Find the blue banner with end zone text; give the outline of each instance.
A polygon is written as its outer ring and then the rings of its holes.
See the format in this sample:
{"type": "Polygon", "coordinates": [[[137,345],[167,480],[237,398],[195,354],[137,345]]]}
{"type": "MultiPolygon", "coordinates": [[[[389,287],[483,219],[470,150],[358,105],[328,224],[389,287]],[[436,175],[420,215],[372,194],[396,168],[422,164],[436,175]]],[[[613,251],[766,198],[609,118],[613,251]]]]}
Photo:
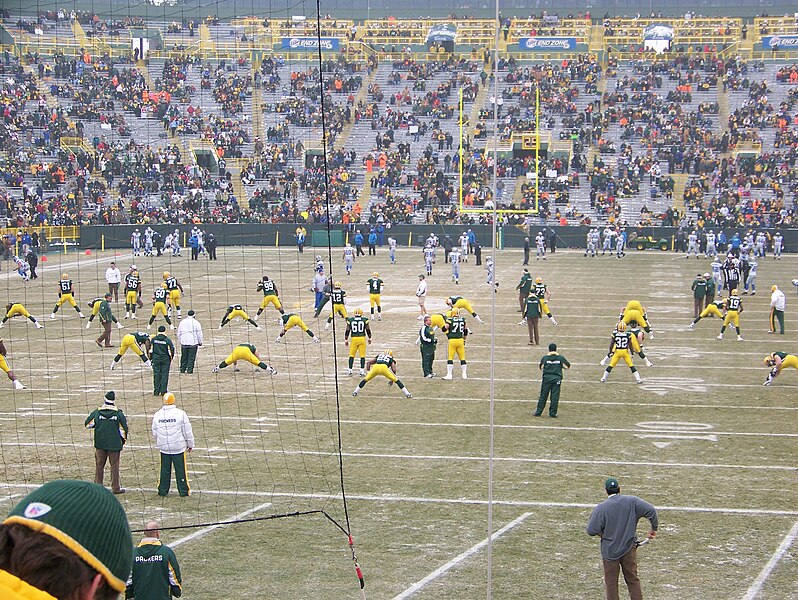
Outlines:
{"type": "Polygon", "coordinates": [[[798,35],[776,35],[772,36],[762,36],[762,48],[771,50],[775,47],[779,49],[798,49],[798,35]]]}
{"type": "Polygon", "coordinates": [[[322,51],[337,51],[340,47],[340,42],[338,38],[332,38],[326,37],[322,38],[308,37],[295,37],[287,38],[282,38],[282,45],[280,49],[290,51],[317,51],[320,47],[322,51]]]}
{"type": "Polygon", "coordinates": [[[533,51],[550,52],[571,51],[576,50],[577,44],[577,38],[573,37],[539,37],[528,37],[520,38],[518,44],[519,51],[533,51]]]}

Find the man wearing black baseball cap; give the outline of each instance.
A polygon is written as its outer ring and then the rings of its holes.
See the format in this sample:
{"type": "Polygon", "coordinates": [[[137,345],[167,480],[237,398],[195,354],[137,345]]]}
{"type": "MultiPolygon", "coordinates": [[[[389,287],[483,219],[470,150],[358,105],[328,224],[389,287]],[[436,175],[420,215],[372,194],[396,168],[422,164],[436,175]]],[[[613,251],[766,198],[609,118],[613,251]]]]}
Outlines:
{"type": "Polygon", "coordinates": [[[610,477],[603,482],[608,497],[594,509],[587,526],[587,533],[591,536],[601,536],[601,552],[603,561],[606,596],[607,600],[619,600],[619,586],[618,581],[619,571],[622,569],[631,600],[642,600],[642,589],[637,571],[637,547],[636,526],[639,519],[644,517],[649,520],[651,527],[647,538],[654,539],[658,526],[657,510],[649,503],[637,497],[620,493],[620,485],[617,479],[610,477]]]}

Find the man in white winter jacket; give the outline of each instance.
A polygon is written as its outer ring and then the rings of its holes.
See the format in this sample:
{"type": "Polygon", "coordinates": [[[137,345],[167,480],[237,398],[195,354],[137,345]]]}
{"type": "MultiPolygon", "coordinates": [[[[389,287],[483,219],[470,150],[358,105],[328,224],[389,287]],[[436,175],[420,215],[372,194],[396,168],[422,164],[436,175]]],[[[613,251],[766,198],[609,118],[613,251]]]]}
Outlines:
{"type": "Polygon", "coordinates": [[[175,406],[175,395],[168,391],[163,398],[164,406],[154,414],[152,425],[152,432],[157,446],[161,454],[161,464],[158,491],[158,496],[166,496],[169,492],[171,481],[172,466],[174,465],[175,475],[179,496],[190,496],[190,488],[187,477],[186,452],[191,452],[194,446],[194,438],[192,428],[186,412],[175,406]]]}

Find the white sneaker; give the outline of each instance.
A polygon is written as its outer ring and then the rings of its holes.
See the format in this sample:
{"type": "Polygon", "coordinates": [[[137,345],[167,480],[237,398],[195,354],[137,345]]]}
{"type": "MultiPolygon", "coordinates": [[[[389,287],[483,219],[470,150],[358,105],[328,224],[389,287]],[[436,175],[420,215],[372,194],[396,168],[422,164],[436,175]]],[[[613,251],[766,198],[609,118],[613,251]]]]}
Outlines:
{"type": "Polygon", "coordinates": [[[557,319],[552,318],[551,321],[553,323],[551,324],[556,326],[558,324],[556,320],[557,319]]]}
{"type": "Polygon", "coordinates": [[[254,320],[257,321],[258,321],[260,314],[256,314],[254,317],[254,320]]]}
{"type": "Polygon", "coordinates": [[[274,375],[277,374],[277,370],[274,368],[268,365],[266,370],[270,375],[274,375]]]}
{"type": "Polygon", "coordinates": [[[316,343],[320,343],[321,341],[319,337],[315,336],[313,338],[313,342],[316,343]]]}
{"type": "Polygon", "coordinates": [[[223,327],[223,325],[220,325],[218,329],[221,330],[223,327]]]}
{"type": "Polygon", "coordinates": [[[653,364],[650,360],[646,358],[645,361],[646,366],[651,367],[653,366],[653,364]]]}
{"type": "Polygon", "coordinates": [[[114,370],[116,366],[117,362],[112,360],[110,367],[110,370],[114,370]]]}
{"type": "Polygon", "coordinates": [[[327,322],[325,325],[324,329],[327,330],[329,330],[330,326],[330,322],[327,322]]]}
{"type": "Polygon", "coordinates": [[[151,326],[149,323],[146,328],[148,330],[152,329],[151,328],[151,326]]]}
{"type": "Polygon", "coordinates": [[[601,367],[602,366],[604,366],[607,364],[608,358],[606,355],[600,362],[601,367]]]}
{"type": "Polygon", "coordinates": [[[353,372],[354,371],[350,368],[351,369],[347,369],[347,374],[348,376],[352,376],[353,372]]]}
{"type": "Polygon", "coordinates": [[[641,379],[637,379],[636,382],[638,384],[642,384],[643,382],[643,380],[641,379]]]}
{"type": "Polygon", "coordinates": [[[85,315],[81,312],[78,313],[80,318],[85,318],[85,315]]]}
{"type": "Polygon", "coordinates": [[[606,377],[603,377],[600,379],[600,383],[606,383],[607,380],[606,377]]]}
{"type": "Polygon", "coordinates": [[[407,398],[411,398],[412,396],[412,395],[406,388],[404,391],[406,399],[407,398]]]}
{"type": "Polygon", "coordinates": [[[476,319],[478,323],[483,324],[484,324],[484,322],[478,315],[474,318],[476,319]]]}
{"type": "Polygon", "coordinates": [[[175,330],[175,326],[173,324],[171,325],[170,326],[170,330],[175,330]]]}
{"type": "Polygon", "coordinates": [[[423,319],[423,315],[419,315],[417,318],[417,320],[421,320],[423,319]]]}
{"type": "Polygon", "coordinates": [[[23,384],[18,380],[14,380],[13,383],[14,389],[19,390],[25,389],[23,384]]]}
{"type": "Polygon", "coordinates": [[[131,318],[135,320],[139,319],[138,318],[136,314],[133,314],[131,318]]]}
{"type": "Polygon", "coordinates": [[[359,374],[361,376],[365,376],[366,372],[365,373],[365,369],[360,369],[359,374]]]}
{"type": "Polygon", "coordinates": [[[116,322],[117,326],[118,329],[122,329],[123,327],[123,326],[120,322],[116,322]]]}
{"type": "Polygon", "coordinates": [[[452,379],[452,375],[451,374],[447,374],[447,375],[442,377],[443,380],[450,380],[452,379]]]}
{"type": "Polygon", "coordinates": [[[745,340],[741,337],[743,336],[738,335],[737,337],[737,341],[743,341],[745,340]]]}
{"type": "Polygon", "coordinates": [[[86,323],[86,329],[89,329],[91,327],[91,323],[90,321],[86,323]]]}
{"type": "Polygon", "coordinates": [[[763,386],[770,386],[772,382],[772,380],[768,379],[763,384],[763,386]]]}
{"type": "Polygon", "coordinates": [[[527,323],[527,320],[526,319],[522,319],[518,324],[519,325],[523,325],[527,323]]]}
{"type": "Polygon", "coordinates": [[[695,325],[696,324],[691,322],[688,326],[689,331],[690,330],[693,330],[695,325]]]}
{"type": "Polygon", "coordinates": [[[218,366],[212,369],[212,373],[216,373],[220,370],[218,366]]]}
{"type": "Polygon", "coordinates": [[[263,330],[262,329],[260,326],[256,326],[256,330],[259,331],[263,330]]]}
{"type": "Polygon", "coordinates": [[[723,339],[723,335],[722,333],[718,335],[716,339],[721,340],[723,339]]]}
{"type": "Polygon", "coordinates": [[[152,364],[150,360],[146,360],[148,361],[144,362],[144,365],[150,368],[152,368],[152,364]]]}
{"type": "Polygon", "coordinates": [[[359,390],[360,389],[356,389],[352,392],[352,396],[354,397],[358,396],[359,390]]]}
{"type": "MultiPolygon", "coordinates": [[[[40,323],[37,321],[35,324],[36,328],[39,329],[44,328],[44,326],[40,323]]],[[[3,326],[1,325],[0,325],[1,328],[3,326]]]]}
{"type": "Polygon", "coordinates": [[[51,313],[50,315],[50,319],[54,320],[56,318],[56,314],[55,313],[51,313]]]}
{"type": "Polygon", "coordinates": [[[462,379],[464,379],[464,380],[468,378],[467,375],[467,373],[463,372],[462,375],[462,379]]]}
{"type": "Polygon", "coordinates": [[[648,335],[650,339],[654,339],[654,334],[653,332],[649,332],[648,335]]]}
{"type": "Polygon", "coordinates": [[[381,314],[378,314],[377,316],[377,320],[380,321],[382,320],[381,314]]]}
{"type": "Polygon", "coordinates": [[[282,337],[278,336],[278,337],[275,341],[275,343],[281,343],[282,337]]]}

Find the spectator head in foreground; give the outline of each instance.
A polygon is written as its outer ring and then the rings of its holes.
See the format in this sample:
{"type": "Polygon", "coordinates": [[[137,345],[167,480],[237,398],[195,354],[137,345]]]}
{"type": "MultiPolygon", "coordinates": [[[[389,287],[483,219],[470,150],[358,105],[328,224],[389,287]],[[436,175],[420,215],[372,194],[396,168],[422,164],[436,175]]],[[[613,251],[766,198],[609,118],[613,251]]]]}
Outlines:
{"type": "Polygon", "coordinates": [[[67,600],[113,600],[124,592],[132,561],[132,539],[125,511],[110,491],[97,484],[73,480],[55,480],[31,492],[16,505],[0,526],[0,595],[3,599],[32,598],[67,600]]]}

